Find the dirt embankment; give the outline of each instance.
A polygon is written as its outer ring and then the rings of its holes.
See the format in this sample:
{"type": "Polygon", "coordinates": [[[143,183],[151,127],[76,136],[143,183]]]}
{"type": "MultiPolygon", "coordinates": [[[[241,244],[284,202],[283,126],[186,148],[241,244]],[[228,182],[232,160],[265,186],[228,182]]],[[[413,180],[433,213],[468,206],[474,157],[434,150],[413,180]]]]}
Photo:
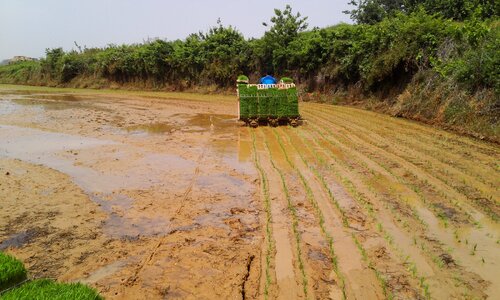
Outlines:
{"type": "Polygon", "coordinates": [[[235,121],[236,102],[219,99],[157,99],[128,95],[27,93],[10,89],[0,94],[0,207],[0,247],[24,260],[34,276],[54,277],[67,281],[82,281],[93,285],[108,298],[162,298],[219,299],[223,298],[316,299],[406,299],[499,298],[499,254],[500,176],[498,165],[500,154],[498,146],[403,120],[352,108],[310,103],[301,103],[301,111],[306,120],[299,128],[244,128],[235,121]]]}

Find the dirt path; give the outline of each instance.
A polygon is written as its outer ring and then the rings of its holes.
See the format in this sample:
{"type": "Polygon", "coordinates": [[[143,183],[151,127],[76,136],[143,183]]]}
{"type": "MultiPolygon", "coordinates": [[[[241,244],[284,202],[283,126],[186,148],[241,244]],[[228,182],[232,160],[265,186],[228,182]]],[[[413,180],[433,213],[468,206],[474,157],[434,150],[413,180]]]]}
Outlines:
{"type": "Polygon", "coordinates": [[[0,86],[0,250],[14,254],[26,263],[32,277],[48,277],[89,283],[109,299],[406,299],[495,299],[500,297],[500,233],[499,218],[500,150],[497,146],[414,123],[352,108],[306,103],[300,104],[306,122],[298,128],[244,128],[235,120],[235,102],[215,96],[194,97],[114,93],[56,93],[6,89],[0,86]]]}

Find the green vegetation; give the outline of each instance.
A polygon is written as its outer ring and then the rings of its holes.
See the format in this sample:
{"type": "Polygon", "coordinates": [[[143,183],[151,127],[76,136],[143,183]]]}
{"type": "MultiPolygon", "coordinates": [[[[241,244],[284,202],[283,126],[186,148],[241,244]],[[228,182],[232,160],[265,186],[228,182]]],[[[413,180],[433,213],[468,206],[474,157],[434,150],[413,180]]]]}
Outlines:
{"type": "Polygon", "coordinates": [[[59,300],[73,299],[90,300],[94,300],[103,299],[95,290],[79,283],[73,283],[67,284],[59,283],[46,279],[38,279],[25,284],[2,295],[2,300],[19,299],[37,299],[44,300],[42,299],[59,300]]]}
{"type": "Polygon", "coordinates": [[[141,44],[125,45],[109,45],[103,48],[87,48],[65,51],[61,48],[47,49],[45,58],[39,61],[0,66],[0,82],[60,86],[87,87],[115,87],[120,86],[153,89],[191,89],[201,86],[226,89],[232,86],[238,74],[250,74],[250,79],[254,81],[267,70],[279,75],[292,75],[303,91],[303,99],[321,100],[333,103],[365,100],[362,104],[367,107],[385,111],[391,114],[439,124],[498,141],[499,131],[498,111],[500,91],[500,23],[498,19],[499,1],[483,0],[423,0],[352,0],[354,8],[348,12],[357,25],[341,24],[325,28],[308,29],[307,19],[296,13],[288,6],[283,10],[276,9],[270,23],[263,23],[268,29],[261,39],[247,39],[236,29],[220,22],[206,32],[192,34],[183,40],[151,40],[141,44]]]}
{"type": "Polygon", "coordinates": [[[71,299],[80,300],[94,300],[103,299],[97,291],[85,285],[78,283],[58,283],[52,280],[46,279],[40,279],[28,281],[27,272],[22,262],[7,254],[0,252],[0,293],[0,298],[4,300],[15,299],[38,299],[42,300],[46,299],[55,300],[71,299]]]}
{"type": "Polygon", "coordinates": [[[27,278],[27,272],[22,262],[16,259],[10,255],[0,252],[0,291],[11,287],[21,282],[27,278]]]}

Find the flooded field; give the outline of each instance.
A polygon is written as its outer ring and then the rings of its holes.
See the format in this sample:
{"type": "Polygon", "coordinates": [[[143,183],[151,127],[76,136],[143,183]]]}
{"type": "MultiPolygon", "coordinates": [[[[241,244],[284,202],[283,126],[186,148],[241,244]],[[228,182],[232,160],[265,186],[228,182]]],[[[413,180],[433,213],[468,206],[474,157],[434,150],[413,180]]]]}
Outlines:
{"type": "Polygon", "coordinates": [[[70,282],[77,281],[88,283],[109,299],[491,299],[500,299],[500,191],[500,147],[414,123],[352,108],[306,103],[300,104],[305,123],[297,128],[286,127],[249,129],[236,121],[236,97],[173,97],[118,93],[42,91],[0,86],[0,250],[9,252],[24,261],[32,278],[48,277],[70,282]]]}

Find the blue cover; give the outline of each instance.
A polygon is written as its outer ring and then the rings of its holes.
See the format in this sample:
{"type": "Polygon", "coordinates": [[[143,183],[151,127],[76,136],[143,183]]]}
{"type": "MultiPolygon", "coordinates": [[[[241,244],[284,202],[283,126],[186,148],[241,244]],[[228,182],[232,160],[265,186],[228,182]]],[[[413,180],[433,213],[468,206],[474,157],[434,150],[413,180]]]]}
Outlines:
{"type": "Polygon", "coordinates": [[[260,84],[277,84],[277,81],[273,76],[269,75],[265,75],[267,76],[261,78],[260,80],[260,84]]]}

